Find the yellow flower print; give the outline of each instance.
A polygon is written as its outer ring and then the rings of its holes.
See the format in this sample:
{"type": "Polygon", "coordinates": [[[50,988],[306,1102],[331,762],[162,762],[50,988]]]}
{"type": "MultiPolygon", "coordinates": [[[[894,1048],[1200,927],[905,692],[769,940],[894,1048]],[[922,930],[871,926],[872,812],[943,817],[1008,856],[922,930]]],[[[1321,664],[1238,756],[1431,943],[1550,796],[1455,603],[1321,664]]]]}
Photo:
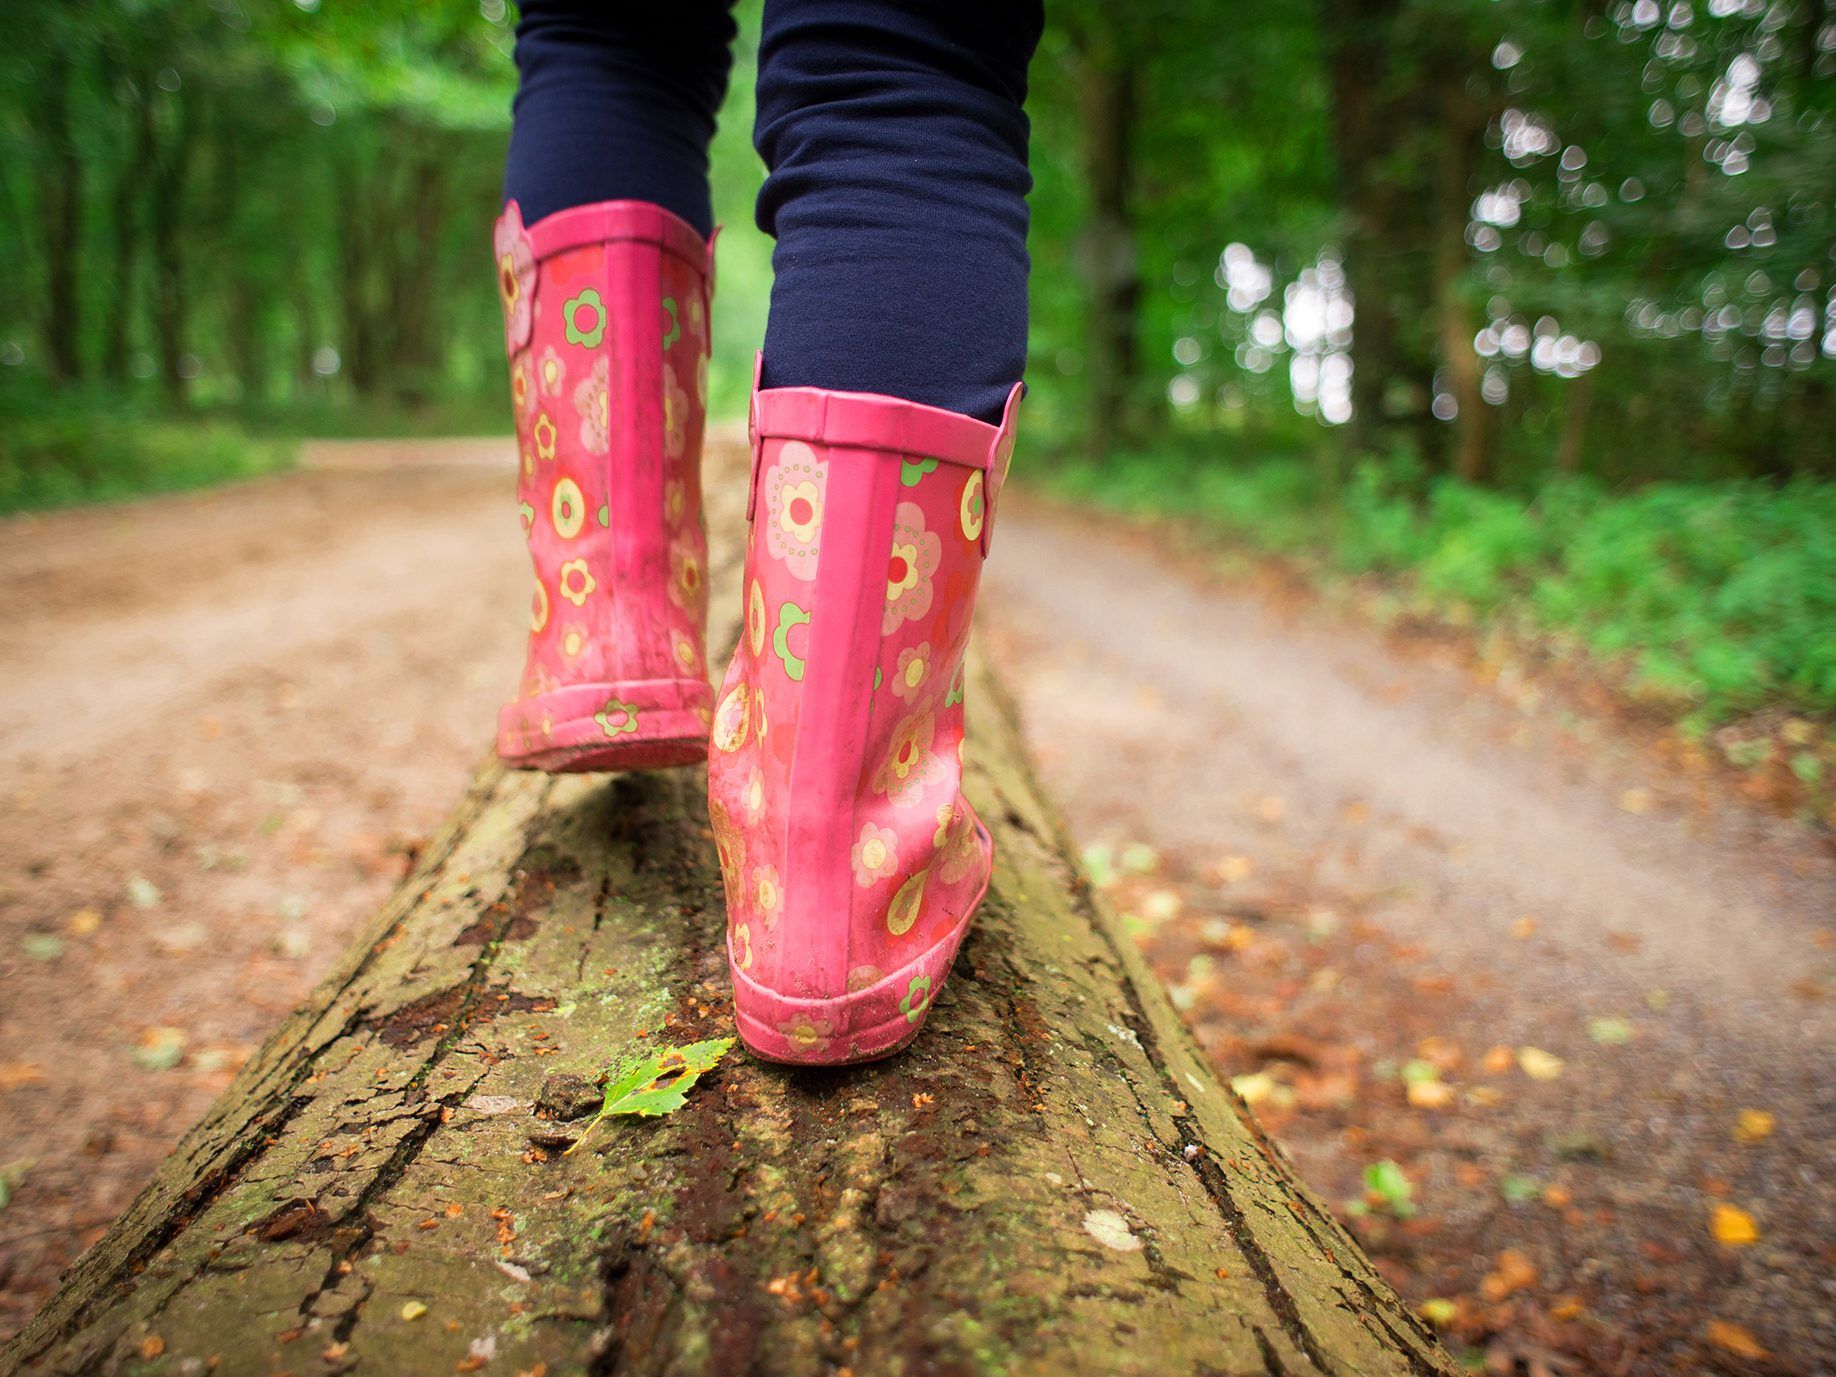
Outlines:
{"type": "Polygon", "coordinates": [[[586,504],[578,484],[571,478],[563,477],[556,482],[551,496],[551,519],[556,532],[563,540],[570,540],[578,535],[585,521],[586,504]]]}
{"type": "Polygon", "coordinates": [[[588,636],[586,630],[578,625],[569,625],[563,631],[561,645],[564,656],[570,660],[577,658],[588,646],[588,636]]]}
{"type": "Polygon", "coordinates": [[[538,414],[532,432],[535,451],[538,459],[551,462],[555,456],[557,430],[553,421],[545,410],[538,414]]]}
{"type": "Polygon", "coordinates": [[[851,852],[853,871],[857,885],[869,889],[874,883],[895,873],[897,869],[897,835],[891,829],[879,827],[870,822],[864,824],[851,852]]]}
{"type": "Polygon", "coordinates": [[[920,871],[909,879],[898,891],[887,910],[886,925],[892,935],[901,936],[910,930],[917,919],[922,907],[929,871],[920,871]]]}
{"type": "Polygon", "coordinates": [[[778,1031],[802,1050],[808,1052],[820,1052],[828,1047],[833,1029],[831,1023],[826,1020],[814,1020],[806,1015],[779,1025],[778,1031]]]}
{"type": "Polygon", "coordinates": [[[903,650],[897,658],[891,686],[896,696],[909,702],[917,699],[930,677],[932,668],[932,648],[928,641],[903,650]]]}
{"type": "Polygon", "coordinates": [[[904,806],[917,802],[925,786],[942,779],[944,771],[943,761],[931,751],[934,734],[934,719],[931,710],[924,709],[903,719],[897,726],[887,755],[873,777],[872,786],[875,793],[886,793],[894,804],[904,806]]]}
{"type": "Polygon", "coordinates": [[[764,691],[761,687],[755,693],[753,701],[753,716],[757,740],[762,743],[767,735],[767,720],[766,699],[764,691]]]}
{"type": "Polygon", "coordinates": [[[544,352],[536,367],[541,390],[548,395],[559,395],[566,373],[565,363],[553,346],[549,346],[544,352]]]}
{"type": "Polygon", "coordinates": [[[672,479],[665,484],[664,512],[667,524],[673,526],[679,523],[686,508],[686,488],[680,480],[672,479]]]}
{"type": "Polygon", "coordinates": [[[576,606],[581,606],[597,586],[584,557],[564,562],[559,571],[559,586],[562,596],[576,606]]]}
{"type": "Polygon", "coordinates": [[[745,743],[750,725],[750,709],[751,697],[749,686],[742,681],[734,686],[723,699],[716,710],[712,732],[713,743],[721,752],[730,753],[737,750],[745,743]]]}
{"type": "Polygon", "coordinates": [[[527,356],[519,356],[511,369],[511,380],[513,403],[516,411],[520,413],[526,410],[533,397],[533,390],[527,356]]]}
{"type": "Polygon", "coordinates": [[[754,896],[756,907],[768,931],[775,926],[783,907],[783,893],[780,878],[775,868],[770,866],[762,866],[754,874],[754,896]]]}
{"type": "Polygon", "coordinates": [[[972,473],[964,488],[960,503],[960,520],[962,533],[966,539],[973,541],[980,537],[985,523],[986,512],[984,496],[985,489],[983,473],[978,470],[972,473]]]}
{"type": "Polygon", "coordinates": [[[717,800],[710,803],[710,820],[717,847],[717,853],[729,896],[735,903],[739,902],[740,878],[744,869],[746,850],[744,838],[735,826],[725,805],[717,800]]]}
{"type": "Polygon", "coordinates": [[[687,636],[679,632],[672,632],[672,650],[678,666],[687,673],[694,673],[698,670],[700,657],[694,641],[687,636]]]}
{"type": "Polygon", "coordinates": [[[936,533],[927,529],[923,509],[914,502],[902,502],[895,508],[893,537],[888,560],[886,602],[882,623],[882,635],[891,634],[903,621],[919,619],[930,611],[933,599],[933,578],[941,562],[942,542],[936,533]]]}
{"type": "Polygon", "coordinates": [[[966,810],[958,807],[949,834],[944,840],[936,865],[939,879],[945,884],[953,884],[966,877],[982,863],[983,857],[979,834],[966,810]]]}
{"type": "Polygon", "coordinates": [[[752,652],[755,657],[762,653],[767,630],[766,606],[761,583],[755,577],[750,586],[747,610],[747,633],[752,652]]]}
{"type": "Polygon", "coordinates": [[[550,603],[547,590],[539,578],[535,584],[531,610],[530,628],[532,632],[539,633],[546,627],[550,613],[550,603]]]}
{"type": "Polygon", "coordinates": [[[763,814],[765,802],[765,791],[763,777],[761,771],[755,767],[749,776],[742,795],[742,806],[748,823],[756,823],[763,814]]]}
{"type": "Polygon", "coordinates": [[[870,988],[884,978],[884,971],[876,965],[867,964],[851,969],[847,975],[846,986],[848,992],[855,993],[870,988]]]}
{"type": "Polygon", "coordinates": [[[589,453],[604,454],[608,452],[610,415],[609,360],[602,355],[595,362],[591,370],[574,391],[575,408],[580,420],[579,435],[580,443],[589,453]]]}
{"type": "Polygon", "coordinates": [[[754,959],[749,925],[741,923],[737,926],[733,935],[733,957],[736,967],[741,970],[750,969],[754,959]]]}
{"type": "Polygon", "coordinates": [[[807,547],[815,538],[820,528],[823,509],[823,494],[814,481],[806,480],[782,486],[778,526],[793,543],[807,547]]]}
{"type": "Polygon", "coordinates": [[[959,805],[955,802],[939,806],[936,815],[938,825],[934,833],[933,845],[936,850],[945,846],[959,813],[959,805]]]}
{"type": "Polygon", "coordinates": [[[686,396],[673,368],[666,367],[664,373],[664,396],[665,452],[670,459],[681,459],[685,447],[689,407],[686,396]]]}
{"type": "Polygon", "coordinates": [[[703,590],[703,569],[700,555],[687,540],[673,543],[670,553],[672,577],[669,586],[670,599],[685,610],[697,607],[703,590]]]}

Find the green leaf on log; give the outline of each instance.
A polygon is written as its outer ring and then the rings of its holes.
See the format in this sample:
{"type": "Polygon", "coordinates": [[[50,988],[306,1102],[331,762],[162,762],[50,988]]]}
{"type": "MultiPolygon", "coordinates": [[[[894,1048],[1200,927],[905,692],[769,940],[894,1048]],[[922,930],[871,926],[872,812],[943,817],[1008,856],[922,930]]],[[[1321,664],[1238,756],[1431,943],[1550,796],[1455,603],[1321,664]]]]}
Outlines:
{"type": "Polygon", "coordinates": [[[575,1152],[604,1120],[615,1115],[658,1116],[670,1113],[686,1104],[687,1093],[703,1075],[714,1068],[736,1041],[730,1037],[659,1050],[628,1066],[615,1062],[609,1073],[602,1107],[586,1131],[566,1152],[575,1152]]]}

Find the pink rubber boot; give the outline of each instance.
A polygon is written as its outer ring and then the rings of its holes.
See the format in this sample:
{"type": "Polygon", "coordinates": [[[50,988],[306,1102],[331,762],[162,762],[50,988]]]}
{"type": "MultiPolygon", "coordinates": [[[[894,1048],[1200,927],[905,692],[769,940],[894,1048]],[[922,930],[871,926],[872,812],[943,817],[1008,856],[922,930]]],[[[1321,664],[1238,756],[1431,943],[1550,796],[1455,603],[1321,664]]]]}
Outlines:
{"type": "Polygon", "coordinates": [[[616,201],[563,210],[526,229],[513,201],[496,224],[495,242],[520,459],[519,508],[535,572],[527,659],[518,697],[499,712],[498,755],[511,767],[555,771],[623,770],[695,763],[704,758],[712,700],[705,667],[706,545],[701,506],[700,457],[705,409],[713,247],[678,218],[652,203],[616,201]]]}
{"type": "Polygon", "coordinates": [[[1018,384],[999,428],[953,413],[880,396],[799,388],[755,391],[744,632],[720,693],[710,749],[710,799],[729,910],[729,951],[739,1034],[756,1054],[781,1063],[838,1064],[884,1057],[915,1036],[948,971],[992,872],[992,838],[960,793],[964,653],[996,495],[1010,459],[1018,384]]]}

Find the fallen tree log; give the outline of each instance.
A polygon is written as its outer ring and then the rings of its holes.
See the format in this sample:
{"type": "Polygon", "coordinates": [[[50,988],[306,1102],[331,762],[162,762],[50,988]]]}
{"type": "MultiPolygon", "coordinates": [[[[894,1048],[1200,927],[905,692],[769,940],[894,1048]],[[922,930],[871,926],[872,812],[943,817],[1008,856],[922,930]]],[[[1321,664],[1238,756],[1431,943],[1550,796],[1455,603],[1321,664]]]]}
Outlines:
{"type": "Polygon", "coordinates": [[[1000,861],[990,898],[923,1035],[907,1054],[864,1068],[813,1074],[758,1064],[736,1050],[667,1118],[611,1121],[568,1156],[614,1055],[727,1034],[722,902],[699,773],[548,779],[485,768],[411,877],[318,991],[266,1044],[115,1227],[70,1270],[57,1294],[0,1357],[0,1373],[858,1373],[1451,1373],[1447,1358],[1203,1063],[1150,974],[1073,866],[1062,834],[1028,770],[1009,707],[982,666],[974,668],[971,797],[994,832],[1000,861]]]}

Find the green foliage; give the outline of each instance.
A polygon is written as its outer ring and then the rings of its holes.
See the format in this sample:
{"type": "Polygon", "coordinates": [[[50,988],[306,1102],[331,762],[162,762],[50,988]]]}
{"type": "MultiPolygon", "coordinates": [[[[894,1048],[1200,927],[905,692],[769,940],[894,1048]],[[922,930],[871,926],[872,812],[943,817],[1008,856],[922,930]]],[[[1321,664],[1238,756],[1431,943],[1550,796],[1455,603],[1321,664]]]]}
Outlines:
{"type": "Polygon", "coordinates": [[[721,1038],[656,1051],[628,1063],[615,1064],[608,1074],[608,1082],[601,1108],[587,1130],[567,1151],[574,1152],[603,1121],[612,1116],[655,1117],[673,1112],[686,1104],[687,1093],[705,1073],[711,1071],[735,1044],[735,1038],[721,1038]]]}
{"type": "Polygon", "coordinates": [[[1342,484],[1315,461],[1287,452],[1226,467],[1187,448],[1122,455],[1102,464],[1069,461],[1052,465],[1044,480],[1066,495],[1127,511],[1187,515],[1265,550],[1314,559],[1343,575],[1380,574],[1397,580],[1418,609],[1467,624],[1506,625],[1627,667],[1634,688],[1704,723],[1778,703],[1818,712],[1836,711],[1836,483],[1803,478],[1789,482],[1657,483],[1618,492],[1585,477],[1554,477],[1525,494],[1489,489],[1448,477],[1427,477],[1413,458],[1360,461],[1342,484]]]}
{"type": "Polygon", "coordinates": [[[257,439],[229,420],[166,419],[131,409],[109,409],[85,396],[27,408],[0,403],[0,514],[123,498],[147,493],[186,490],[274,471],[291,461],[292,445],[279,439],[257,439]]]}

